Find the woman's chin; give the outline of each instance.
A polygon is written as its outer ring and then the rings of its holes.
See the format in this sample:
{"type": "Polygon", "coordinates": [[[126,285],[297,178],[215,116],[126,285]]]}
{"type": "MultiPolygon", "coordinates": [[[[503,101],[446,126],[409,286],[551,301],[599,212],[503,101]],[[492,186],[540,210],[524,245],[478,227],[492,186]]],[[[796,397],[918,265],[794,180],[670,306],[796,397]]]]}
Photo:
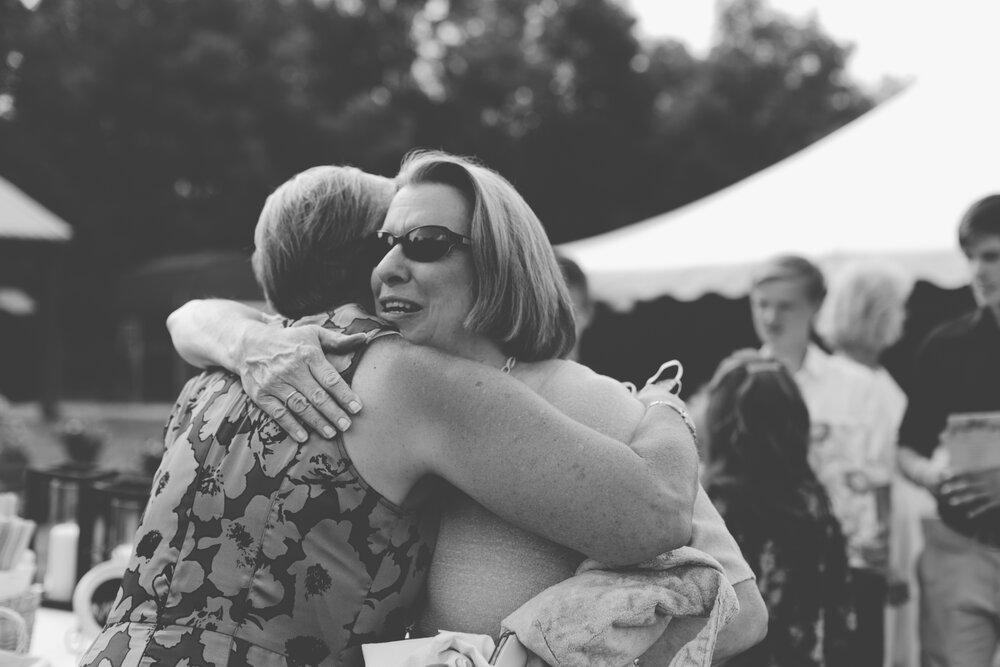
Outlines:
{"type": "Polygon", "coordinates": [[[405,329],[414,329],[418,320],[422,313],[420,310],[412,311],[405,311],[391,310],[389,311],[379,308],[377,312],[378,317],[385,321],[394,325],[402,331],[405,329]]]}
{"type": "Polygon", "coordinates": [[[380,318],[397,328],[404,339],[411,343],[419,345],[427,345],[432,344],[428,341],[430,337],[421,325],[419,316],[420,312],[412,313],[391,312],[378,314],[380,318]]]}

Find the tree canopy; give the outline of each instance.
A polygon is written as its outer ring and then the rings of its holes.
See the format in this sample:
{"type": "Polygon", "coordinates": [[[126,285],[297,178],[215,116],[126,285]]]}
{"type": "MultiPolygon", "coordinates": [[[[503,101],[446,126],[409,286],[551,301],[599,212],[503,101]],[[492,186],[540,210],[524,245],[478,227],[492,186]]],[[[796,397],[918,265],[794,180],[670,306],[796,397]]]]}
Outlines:
{"type": "Polygon", "coordinates": [[[405,153],[418,146],[476,156],[509,177],[538,212],[554,243],[592,235],[674,208],[734,182],[794,152],[871,108],[873,100],[846,75],[850,48],[831,39],[814,22],[797,22],[772,11],[760,0],[729,0],[721,5],[715,47],[704,57],[693,55],[678,41],[639,39],[633,17],[615,0],[212,0],[44,0],[31,11],[18,0],[0,0],[0,174],[70,222],[77,233],[66,268],[65,319],[82,324],[72,335],[73,346],[90,345],[95,353],[74,361],[73,375],[92,378],[108,357],[116,313],[111,298],[118,280],[137,266],[161,255],[209,249],[248,249],[260,207],[268,192],[297,171],[316,164],[346,163],[391,176],[405,153]]]}

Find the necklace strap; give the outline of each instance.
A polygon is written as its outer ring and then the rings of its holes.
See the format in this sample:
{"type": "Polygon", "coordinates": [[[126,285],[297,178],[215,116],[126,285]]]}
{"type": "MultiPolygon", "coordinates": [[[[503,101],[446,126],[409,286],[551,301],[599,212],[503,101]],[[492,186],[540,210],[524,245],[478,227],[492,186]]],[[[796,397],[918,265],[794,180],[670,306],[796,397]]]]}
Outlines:
{"type": "Polygon", "coordinates": [[[509,374],[513,368],[516,363],[516,358],[513,356],[509,356],[503,366],[500,369],[502,373],[509,374]]]}

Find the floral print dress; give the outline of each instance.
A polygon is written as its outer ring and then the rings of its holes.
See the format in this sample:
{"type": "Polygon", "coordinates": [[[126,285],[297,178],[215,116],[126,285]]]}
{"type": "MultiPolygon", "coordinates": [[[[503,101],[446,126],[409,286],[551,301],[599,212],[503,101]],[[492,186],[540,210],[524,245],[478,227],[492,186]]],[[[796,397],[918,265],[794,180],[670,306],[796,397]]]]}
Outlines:
{"type": "Polygon", "coordinates": [[[757,498],[748,497],[749,490],[730,487],[709,487],[708,492],[750,565],[757,572],[757,583],[768,611],[769,622],[767,635],[761,643],[727,661],[729,667],[840,667],[847,664],[855,620],[850,592],[846,542],[824,490],[817,484],[806,497],[807,514],[800,516],[765,510],[757,498]]]}
{"type": "MultiPolygon", "coordinates": [[[[136,546],[106,626],[80,664],[95,667],[180,664],[196,666],[247,665],[258,667],[309,665],[361,665],[361,643],[402,639],[430,561],[438,520],[430,509],[405,510],[391,503],[366,484],[354,467],[340,439],[330,441],[314,437],[300,446],[248,399],[235,375],[219,371],[200,374],[186,385],[166,424],[166,448],[136,539],[136,546]]],[[[367,332],[370,340],[392,331],[354,306],[345,306],[324,318],[324,326],[349,333],[367,332]]],[[[336,360],[346,381],[350,381],[360,352],[336,360]]]]}

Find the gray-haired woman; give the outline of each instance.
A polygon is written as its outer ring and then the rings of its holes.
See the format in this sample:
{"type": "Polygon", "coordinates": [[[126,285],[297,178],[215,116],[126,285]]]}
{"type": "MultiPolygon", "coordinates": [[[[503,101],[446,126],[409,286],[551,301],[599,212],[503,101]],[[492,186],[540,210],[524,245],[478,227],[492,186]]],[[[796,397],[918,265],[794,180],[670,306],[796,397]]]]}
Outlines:
{"type": "MultiPolygon", "coordinates": [[[[505,179],[470,161],[439,153],[420,153],[405,161],[397,181],[399,188],[376,241],[383,245],[371,279],[377,315],[397,325],[405,339],[510,371],[511,375],[570,417],[624,442],[629,439],[644,409],[617,383],[561,358],[573,344],[572,312],[550,245],[536,216],[505,179]],[[429,259],[421,245],[431,239],[451,242],[446,255],[429,259]]],[[[438,628],[495,634],[503,617],[542,588],[568,577],[589,549],[570,545],[552,522],[535,529],[516,518],[501,517],[470,499],[470,489],[462,488],[445,506],[427,597],[417,632],[432,632],[438,628]]],[[[217,361],[235,368],[246,368],[243,356],[264,359],[270,351],[291,349],[271,332],[253,324],[255,316],[232,306],[196,302],[175,316],[172,328],[180,348],[192,361],[217,361]]],[[[646,482],[638,480],[619,486],[617,493],[597,499],[592,488],[580,488],[580,497],[550,495],[552,503],[595,502],[585,514],[591,535],[604,533],[615,524],[645,523],[622,504],[646,482]]],[[[303,395],[316,395],[327,370],[313,362],[306,374],[270,370],[272,380],[263,380],[265,402],[295,385],[303,395]]],[[[632,443],[636,455],[656,458],[655,452],[680,460],[657,467],[658,484],[688,488],[686,455],[668,442],[645,447],[632,443]]],[[[744,623],[736,623],[730,650],[736,650],[757,639],[765,623],[748,567],[737,584],[750,583],[744,623]]],[[[382,389],[353,382],[355,391],[365,400],[366,413],[382,389]]],[[[691,447],[691,438],[678,414],[670,437],[691,447]]],[[[641,560],[639,552],[618,541],[620,562],[641,560]]],[[[314,404],[298,413],[313,424],[324,406],[314,404]]],[[[570,459],[575,466],[593,457],[583,448],[570,459]]],[[[738,551],[719,521],[716,525],[741,564],[738,551]]],[[[540,457],[550,453],[544,439],[535,438],[540,457]]],[[[517,486],[513,495],[541,492],[534,487],[517,486]]],[[[366,421],[364,412],[345,437],[366,421]]],[[[485,468],[477,473],[487,478],[496,472],[485,468]]],[[[499,451],[497,457],[510,457],[510,451],[499,451]]],[[[426,391],[438,391],[430,381],[426,391]]]]}
{"type": "MultiPolygon", "coordinates": [[[[633,450],[572,420],[498,368],[505,363],[479,364],[405,342],[390,325],[347,303],[319,317],[323,328],[369,341],[364,348],[329,360],[364,396],[368,407],[352,428],[331,441],[314,436],[299,444],[249,399],[236,376],[222,371],[206,372],[186,384],[166,426],[166,449],[120,591],[105,628],[82,660],[84,665],[170,664],[359,665],[362,643],[400,638],[411,619],[435,543],[442,478],[526,529],[545,532],[568,546],[615,564],[647,557],[688,540],[696,463],[688,434],[674,411],[658,407],[642,414],[633,450]],[[611,508],[628,512],[635,521],[613,522],[611,508]]],[[[361,239],[381,221],[393,190],[390,182],[349,168],[331,167],[308,171],[285,184],[267,201],[257,227],[255,267],[275,307],[289,314],[334,307],[347,299],[366,300],[368,271],[358,259],[361,239]]],[[[424,291],[383,297],[378,309],[399,322],[419,299],[433,315],[418,328],[429,335],[470,313],[453,286],[471,280],[471,260],[451,234],[469,234],[452,219],[450,234],[396,230],[394,241],[411,254],[424,291]]],[[[557,320],[569,302],[557,291],[536,307],[536,323],[557,320]]],[[[559,337],[520,337],[524,357],[537,354],[535,344],[558,348],[572,343],[559,337]]]]}

